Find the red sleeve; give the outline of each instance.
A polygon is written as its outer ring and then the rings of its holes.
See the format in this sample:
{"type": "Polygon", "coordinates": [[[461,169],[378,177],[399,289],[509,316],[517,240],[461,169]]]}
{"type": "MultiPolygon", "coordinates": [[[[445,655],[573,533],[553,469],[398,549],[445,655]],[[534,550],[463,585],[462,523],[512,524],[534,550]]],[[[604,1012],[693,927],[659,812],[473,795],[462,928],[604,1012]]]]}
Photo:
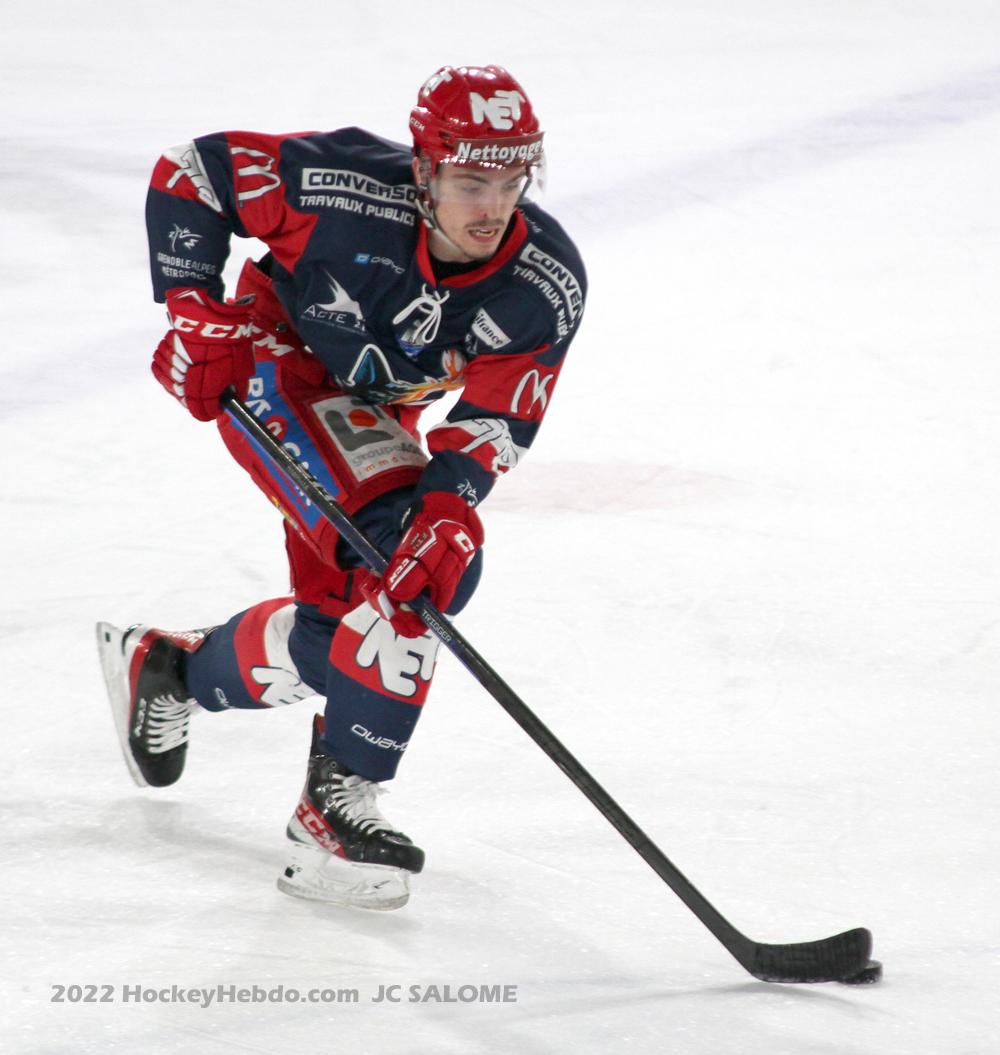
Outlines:
{"type": "Polygon", "coordinates": [[[166,151],[154,169],[151,185],[168,230],[172,221],[170,201],[174,201],[185,226],[190,226],[190,202],[215,215],[215,221],[224,221],[230,233],[260,239],[266,243],[283,267],[291,271],[304,250],[318,219],[318,215],[300,213],[288,203],[287,181],[293,180],[292,165],[285,160],[286,145],[300,138],[302,134],[274,135],[241,131],[233,131],[206,136],[166,151]]]}
{"type": "Polygon", "coordinates": [[[515,354],[480,354],[467,367],[462,401],[480,410],[487,411],[522,421],[540,422],[544,414],[564,361],[561,356],[555,364],[545,365],[545,358],[550,346],[546,344],[530,352],[515,354]]]}

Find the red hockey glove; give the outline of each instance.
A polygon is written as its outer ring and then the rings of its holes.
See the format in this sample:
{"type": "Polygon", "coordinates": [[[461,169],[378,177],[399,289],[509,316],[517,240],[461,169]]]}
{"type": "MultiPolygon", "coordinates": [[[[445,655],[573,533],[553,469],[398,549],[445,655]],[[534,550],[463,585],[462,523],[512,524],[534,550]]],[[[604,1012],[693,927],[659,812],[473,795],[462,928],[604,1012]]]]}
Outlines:
{"type": "Polygon", "coordinates": [[[478,514],[458,495],[445,492],[430,492],[424,496],[421,508],[417,511],[380,579],[373,572],[361,584],[362,593],[382,617],[390,620],[397,633],[407,637],[420,637],[427,629],[416,612],[396,606],[413,600],[425,590],[432,603],[440,610],[446,610],[453,598],[461,578],[484,541],[484,533],[478,514]]]}
{"type": "Polygon", "coordinates": [[[253,326],[249,315],[249,302],[223,303],[214,300],[203,290],[195,288],[177,288],[168,292],[166,302],[172,329],[162,340],[154,353],[152,370],[156,378],[198,420],[210,422],[224,412],[219,398],[229,385],[234,386],[240,399],[246,399],[249,381],[255,369],[252,341],[253,326]]]}

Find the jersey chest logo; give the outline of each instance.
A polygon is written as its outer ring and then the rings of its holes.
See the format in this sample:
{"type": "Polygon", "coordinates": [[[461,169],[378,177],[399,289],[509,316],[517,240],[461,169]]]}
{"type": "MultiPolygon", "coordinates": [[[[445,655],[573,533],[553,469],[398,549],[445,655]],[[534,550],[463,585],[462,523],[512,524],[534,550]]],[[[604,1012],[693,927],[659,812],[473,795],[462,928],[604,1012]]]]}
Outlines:
{"type": "Polygon", "coordinates": [[[436,339],[439,330],[443,312],[443,306],[450,296],[450,291],[443,291],[431,288],[423,284],[419,295],[393,317],[393,326],[408,323],[402,333],[397,334],[397,343],[407,356],[414,358],[428,345],[436,339]]]}

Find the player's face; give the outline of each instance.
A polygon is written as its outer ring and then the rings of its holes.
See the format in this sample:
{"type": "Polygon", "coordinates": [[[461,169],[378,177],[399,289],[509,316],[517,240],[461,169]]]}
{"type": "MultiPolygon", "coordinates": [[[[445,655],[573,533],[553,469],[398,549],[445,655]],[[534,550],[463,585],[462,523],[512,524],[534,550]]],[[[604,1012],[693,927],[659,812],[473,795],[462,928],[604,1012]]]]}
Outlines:
{"type": "Polygon", "coordinates": [[[430,249],[438,259],[468,262],[489,259],[497,249],[526,183],[525,167],[497,169],[441,164],[432,182],[436,221],[451,244],[434,231],[430,231],[430,249]]]}

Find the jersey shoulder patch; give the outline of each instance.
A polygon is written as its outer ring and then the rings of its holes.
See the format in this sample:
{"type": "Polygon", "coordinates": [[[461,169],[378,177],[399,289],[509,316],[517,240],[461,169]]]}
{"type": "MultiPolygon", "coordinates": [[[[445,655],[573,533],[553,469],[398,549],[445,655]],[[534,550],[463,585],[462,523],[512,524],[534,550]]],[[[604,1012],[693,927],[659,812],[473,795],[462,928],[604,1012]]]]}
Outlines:
{"type": "Polygon", "coordinates": [[[559,344],[571,337],[583,314],[586,295],[586,276],[581,257],[573,243],[554,219],[535,206],[524,209],[528,228],[528,235],[513,262],[513,275],[523,284],[534,290],[548,304],[552,344],[559,344]]]}

